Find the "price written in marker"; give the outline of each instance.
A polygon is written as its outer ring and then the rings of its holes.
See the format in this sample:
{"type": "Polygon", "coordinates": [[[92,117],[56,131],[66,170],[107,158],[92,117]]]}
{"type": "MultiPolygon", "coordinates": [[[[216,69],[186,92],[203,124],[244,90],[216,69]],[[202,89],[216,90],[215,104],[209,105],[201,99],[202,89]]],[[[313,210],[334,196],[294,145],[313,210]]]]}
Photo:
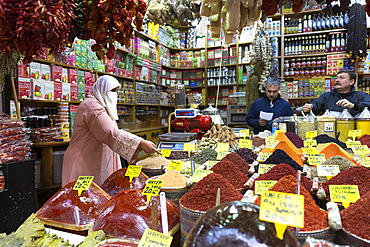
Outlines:
{"type": "Polygon", "coordinates": [[[270,170],[270,169],[276,165],[277,164],[259,164],[258,169],[258,174],[264,174],[270,170]]]}
{"type": "Polygon", "coordinates": [[[231,152],[223,151],[219,151],[217,154],[217,155],[216,159],[219,160],[223,159],[224,157],[230,153],[231,152]]]}
{"type": "Polygon", "coordinates": [[[331,177],[336,176],[340,171],[339,166],[337,165],[318,165],[317,168],[317,172],[318,176],[322,176],[331,177]]]}
{"type": "Polygon", "coordinates": [[[359,141],[346,141],[345,144],[346,142],[346,147],[349,148],[354,147],[352,146],[357,146],[361,145],[361,142],[359,141]]]}
{"type": "Polygon", "coordinates": [[[82,191],[87,190],[88,190],[94,178],[94,176],[79,176],[77,180],[74,185],[73,190],[77,190],[78,192],[78,196],[81,196],[82,191]]]}
{"type": "Polygon", "coordinates": [[[193,143],[185,143],[184,146],[184,151],[191,151],[195,150],[195,144],[193,143]]]}
{"type": "Polygon", "coordinates": [[[227,152],[230,148],[230,144],[228,143],[218,143],[216,149],[216,151],[221,152],[227,152]]]}
{"type": "Polygon", "coordinates": [[[273,153],[268,153],[260,152],[257,157],[256,160],[260,162],[263,162],[267,160],[267,158],[273,153]]]}
{"type": "Polygon", "coordinates": [[[172,160],[169,165],[167,169],[168,170],[174,170],[179,172],[181,169],[184,163],[184,161],[178,161],[172,160]]]}
{"type": "Polygon", "coordinates": [[[173,239],[173,237],[171,236],[166,235],[160,232],[147,228],[142,236],[138,245],[138,247],[170,247],[173,239]]]}
{"type": "Polygon", "coordinates": [[[305,140],[304,142],[304,146],[307,147],[312,147],[317,146],[317,141],[315,140],[310,140],[312,139],[308,140],[305,140]]]}
{"type": "Polygon", "coordinates": [[[239,139],[239,148],[245,148],[252,149],[252,140],[248,139],[239,139]]]}
{"type": "Polygon", "coordinates": [[[129,165],[125,173],[126,174],[124,175],[129,177],[129,181],[132,182],[134,176],[135,177],[139,177],[140,173],[142,169],[142,166],[133,165],[129,165]]]}
{"type": "Polygon", "coordinates": [[[172,150],[168,149],[161,149],[162,157],[169,157],[171,154],[172,150]]]}
{"type": "Polygon", "coordinates": [[[154,180],[148,180],[147,183],[142,192],[142,194],[147,196],[147,204],[149,204],[151,196],[157,196],[160,192],[162,185],[163,181],[161,180],[156,180],[152,179],[154,180]]]}
{"type": "Polygon", "coordinates": [[[366,157],[359,159],[360,164],[365,167],[370,167],[370,157],[366,157]]]}
{"type": "Polygon", "coordinates": [[[325,155],[323,154],[309,154],[308,157],[308,161],[310,165],[315,166],[321,165],[322,163],[326,161],[325,155]]]}
{"type": "Polygon", "coordinates": [[[248,129],[242,129],[244,130],[240,130],[239,133],[239,137],[241,137],[245,138],[249,136],[250,136],[250,130],[248,129]]]}
{"type": "Polygon", "coordinates": [[[352,146],[351,148],[353,151],[355,155],[360,155],[365,156],[370,153],[369,149],[367,145],[359,145],[355,146],[352,146]]]}
{"type": "Polygon", "coordinates": [[[349,130],[348,133],[348,137],[352,137],[353,139],[354,142],[356,138],[361,136],[362,134],[362,130],[349,130]]]}
{"type": "Polygon", "coordinates": [[[279,143],[279,141],[278,140],[275,140],[271,141],[267,141],[266,144],[266,148],[268,148],[272,149],[276,147],[279,143]]]}
{"type": "Polygon", "coordinates": [[[313,130],[315,131],[310,131],[306,132],[306,138],[312,139],[317,136],[317,130],[313,130]]]}
{"type": "Polygon", "coordinates": [[[193,182],[198,182],[203,178],[214,171],[210,170],[196,170],[193,177],[193,182]]]}
{"type": "Polygon", "coordinates": [[[357,185],[329,185],[329,189],[331,201],[336,202],[340,202],[342,203],[344,207],[348,207],[350,203],[353,203],[357,201],[360,197],[359,191],[357,185]]]}
{"type": "Polygon", "coordinates": [[[265,140],[266,142],[275,140],[276,136],[277,135],[269,135],[267,136],[266,136],[265,140]]]}
{"type": "Polygon", "coordinates": [[[255,194],[257,195],[261,195],[262,193],[263,192],[269,190],[271,187],[275,185],[277,181],[275,180],[259,180],[255,181],[255,194]]]}
{"type": "Polygon", "coordinates": [[[305,147],[301,148],[303,152],[307,154],[307,155],[312,154],[318,154],[318,152],[316,148],[312,147],[305,147]]]}

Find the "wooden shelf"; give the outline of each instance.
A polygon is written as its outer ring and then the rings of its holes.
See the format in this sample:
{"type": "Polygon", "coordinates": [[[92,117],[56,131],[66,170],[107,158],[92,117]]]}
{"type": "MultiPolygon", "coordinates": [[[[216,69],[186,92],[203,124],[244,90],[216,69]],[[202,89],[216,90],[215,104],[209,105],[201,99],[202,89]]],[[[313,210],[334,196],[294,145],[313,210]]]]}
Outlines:
{"type": "Polygon", "coordinates": [[[284,58],[292,58],[309,57],[321,56],[332,55],[339,55],[346,54],[346,52],[342,51],[340,52],[335,52],[319,53],[310,53],[306,54],[292,55],[285,55],[284,58]]]}
{"type": "Polygon", "coordinates": [[[349,30],[347,29],[328,29],[330,30],[325,30],[309,32],[296,33],[290,34],[284,34],[284,37],[291,37],[298,36],[313,35],[322,34],[331,33],[346,32],[349,30]]]}

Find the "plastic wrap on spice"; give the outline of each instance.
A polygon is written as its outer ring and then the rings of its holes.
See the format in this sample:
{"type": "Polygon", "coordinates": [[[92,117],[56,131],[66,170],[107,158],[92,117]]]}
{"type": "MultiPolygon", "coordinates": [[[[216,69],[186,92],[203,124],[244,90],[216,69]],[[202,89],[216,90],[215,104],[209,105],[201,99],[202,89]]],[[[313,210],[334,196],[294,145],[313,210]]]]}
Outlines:
{"type": "Polygon", "coordinates": [[[78,231],[81,231],[89,229],[94,221],[96,216],[100,213],[104,205],[111,197],[92,181],[91,185],[88,190],[82,192],[81,196],[78,196],[77,190],[73,190],[76,181],[72,181],[66,185],[56,193],[36,212],[36,216],[47,224],[56,227],[78,231]]]}
{"type": "Polygon", "coordinates": [[[18,119],[1,119],[0,122],[0,130],[7,129],[11,128],[24,127],[24,125],[23,121],[22,121],[18,119]]]}
{"type": "Polygon", "coordinates": [[[236,150],[235,149],[235,154],[236,153],[242,157],[248,164],[252,164],[257,158],[258,155],[254,152],[251,150],[247,148],[240,148],[236,150]]]}
{"type": "Polygon", "coordinates": [[[302,148],[304,145],[304,140],[296,134],[292,132],[286,132],[285,134],[290,141],[298,148],[302,148]]]}
{"type": "MultiPolygon", "coordinates": [[[[301,185],[300,190],[300,194],[304,196],[304,228],[299,228],[298,231],[305,232],[323,230],[329,228],[327,212],[321,209],[315,202],[312,198],[311,193],[301,185]]],[[[296,194],[297,180],[295,176],[291,175],[287,175],[280,179],[279,179],[277,183],[268,190],[273,191],[296,194]]],[[[255,204],[260,205],[261,197],[258,197],[255,202],[255,204]]]]}
{"type": "MultiPolygon", "coordinates": [[[[264,162],[261,163],[266,164],[280,164],[284,163],[289,165],[295,169],[296,170],[303,170],[303,167],[298,164],[290,157],[288,155],[286,152],[280,149],[276,149],[264,162]]],[[[258,165],[256,166],[255,167],[255,172],[258,172],[259,165],[258,165]]]]}
{"type": "Polygon", "coordinates": [[[246,174],[248,174],[249,169],[249,165],[241,156],[234,152],[235,153],[230,153],[225,156],[220,162],[222,162],[224,160],[228,160],[234,163],[240,171],[246,174]]]}
{"type": "MultiPolygon", "coordinates": [[[[140,239],[142,236],[146,228],[152,228],[151,203],[147,204],[145,195],[142,195],[142,190],[127,190],[129,191],[124,191],[110,199],[104,206],[100,214],[95,219],[92,230],[103,230],[107,236],[128,239],[140,239]]],[[[170,230],[179,224],[180,218],[179,209],[177,205],[167,199],[166,201],[168,221],[168,226],[170,230]]],[[[161,220],[158,220],[158,231],[163,232],[161,220]]],[[[161,219],[160,202],[158,204],[158,219],[161,219]]],[[[159,195],[155,198],[159,201],[159,195]]]]}
{"type": "Polygon", "coordinates": [[[143,189],[145,186],[148,179],[148,175],[147,177],[142,171],[138,177],[133,177],[132,182],[130,182],[130,177],[124,175],[126,174],[127,168],[123,168],[118,170],[113,173],[102,183],[101,188],[111,196],[114,196],[125,190],[138,189],[143,189]]]}
{"type": "Polygon", "coordinates": [[[221,160],[221,161],[215,164],[210,170],[214,171],[214,172],[219,174],[226,178],[235,188],[239,190],[243,189],[245,183],[248,179],[247,175],[239,170],[237,166],[232,162],[228,160],[221,160]]]}
{"type": "Polygon", "coordinates": [[[276,231],[273,223],[262,221],[259,220],[259,207],[248,202],[232,201],[220,205],[208,211],[199,218],[187,236],[183,247],[223,246],[224,247],[247,246],[281,247],[296,247],[300,246],[297,239],[292,232],[288,229],[285,232],[282,240],[276,237],[276,231]]]}
{"type": "Polygon", "coordinates": [[[240,192],[236,190],[234,186],[224,177],[216,173],[211,173],[202,179],[193,186],[180,200],[180,204],[188,209],[200,211],[204,212],[209,210],[214,207],[216,203],[216,199],[217,189],[220,188],[221,194],[220,203],[224,203],[230,201],[241,200],[243,196],[240,192]]]}

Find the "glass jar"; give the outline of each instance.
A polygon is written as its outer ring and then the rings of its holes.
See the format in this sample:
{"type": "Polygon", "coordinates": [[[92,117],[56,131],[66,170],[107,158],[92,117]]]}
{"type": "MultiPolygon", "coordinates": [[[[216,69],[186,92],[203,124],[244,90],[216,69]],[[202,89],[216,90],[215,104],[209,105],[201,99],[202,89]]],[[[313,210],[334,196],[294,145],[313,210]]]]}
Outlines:
{"type": "Polygon", "coordinates": [[[285,130],[286,132],[290,132],[297,133],[297,123],[294,116],[282,116],[280,117],[279,118],[279,130],[285,130]]]}
{"type": "Polygon", "coordinates": [[[301,68],[299,72],[299,74],[302,78],[305,74],[305,69],[303,68],[301,68]]]}
{"type": "Polygon", "coordinates": [[[316,64],[317,66],[321,66],[322,64],[322,57],[318,57],[316,64]]]}
{"type": "Polygon", "coordinates": [[[320,70],[320,74],[322,75],[326,75],[326,67],[321,67],[320,70]]]}
{"type": "Polygon", "coordinates": [[[315,73],[316,77],[317,76],[321,75],[321,69],[320,68],[316,68],[315,73]]]}
{"type": "Polygon", "coordinates": [[[327,63],[326,58],[327,57],[322,57],[322,58],[321,62],[322,60],[321,64],[322,66],[326,66],[327,63]]]}
{"type": "Polygon", "coordinates": [[[310,75],[310,71],[309,68],[305,68],[304,70],[305,74],[304,72],[305,76],[309,76],[310,75]]]}
{"type": "Polygon", "coordinates": [[[289,71],[289,75],[293,77],[295,74],[295,69],[294,68],[290,68],[289,71]]]}
{"type": "Polygon", "coordinates": [[[296,77],[300,76],[300,71],[297,67],[294,71],[294,76],[298,76],[296,77]]]}
{"type": "Polygon", "coordinates": [[[299,58],[297,59],[296,60],[296,67],[299,68],[301,67],[301,59],[299,58]]]}
{"type": "Polygon", "coordinates": [[[290,67],[289,60],[284,60],[284,68],[289,68],[290,67]]]}
{"type": "Polygon", "coordinates": [[[336,133],[335,128],[336,120],[335,118],[331,116],[324,115],[322,116],[317,117],[317,133],[318,135],[325,134],[333,138],[335,138],[336,133]]]}
{"type": "Polygon", "coordinates": [[[287,77],[290,75],[289,71],[290,70],[286,68],[285,70],[284,68],[284,76],[287,77]]]}
{"type": "Polygon", "coordinates": [[[291,59],[290,64],[291,69],[292,68],[296,68],[296,63],[295,59],[291,59]]]}
{"type": "Polygon", "coordinates": [[[302,67],[306,67],[307,63],[307,62],[306,58],[302,58],[301,61],[301,65],[302,67]]]}
{"type": "Polygon", "coordinates": [[[336,124],[336,128],[338,139],[338,140],[343,142],[347,141],[348,137],[348,134],[349,130],[354,130],[355,128],[355,120],[353,116],[348,112],[348,109],[344,109],[340,116],[337,119],[336,124]]]}
{"type": "Polygon", "coordinates": [[[311,58],[307,58],[306,62],[306,66],[309,67],[311,67],[311,58]]]}
{"type": "Polygon", "coordinates": [[[297,133],[299,137],[301,137],[304,141],[306,138],[306,132],[316,130],[316,121],[313,119],[311,119],[301,116],[298,117],[297,126],[297,133]]]}
{"type": "Polygon", "coordinates": [[[314,67],[315,67],[317,63],[316,59],[318,58],[315,57],[313,58],[311,58],[311,66],[314,67]]]}

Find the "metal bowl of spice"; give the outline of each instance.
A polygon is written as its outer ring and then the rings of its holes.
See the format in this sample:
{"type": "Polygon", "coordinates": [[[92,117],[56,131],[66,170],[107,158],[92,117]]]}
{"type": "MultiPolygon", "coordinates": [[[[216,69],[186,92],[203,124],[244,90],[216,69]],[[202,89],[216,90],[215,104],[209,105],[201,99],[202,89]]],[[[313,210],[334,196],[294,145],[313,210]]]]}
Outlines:
{"type": "Polygon", "coordinates": [[[334,232],[329,226],[328,228],[320,230],[312,231],[306,231],[304,232],[298,231],[296,236],[301,244],[303,244],[307,238],[308,237],[309,237],[326,240],[330,242],[333,242],[334,238],[334,232]]]}
{"type": "Polygon", "coordinates": [[[139,161],[135,164],[142,167],[142,172],[146,174],[149,177],[151,177],[163,174],[164,170],[164,168],[168,167],[171,161],[163,157],[159,156],[151,156],[147,158],[139,161]]]}
{"type": "Polygon", "coordinates": [[[370,240],[364,239],[353,234],[349,232],[344,229],[342,229],[336,233],[336,242],[339,244],[346,244],[355,247],[370,247],[370,240]]]}

